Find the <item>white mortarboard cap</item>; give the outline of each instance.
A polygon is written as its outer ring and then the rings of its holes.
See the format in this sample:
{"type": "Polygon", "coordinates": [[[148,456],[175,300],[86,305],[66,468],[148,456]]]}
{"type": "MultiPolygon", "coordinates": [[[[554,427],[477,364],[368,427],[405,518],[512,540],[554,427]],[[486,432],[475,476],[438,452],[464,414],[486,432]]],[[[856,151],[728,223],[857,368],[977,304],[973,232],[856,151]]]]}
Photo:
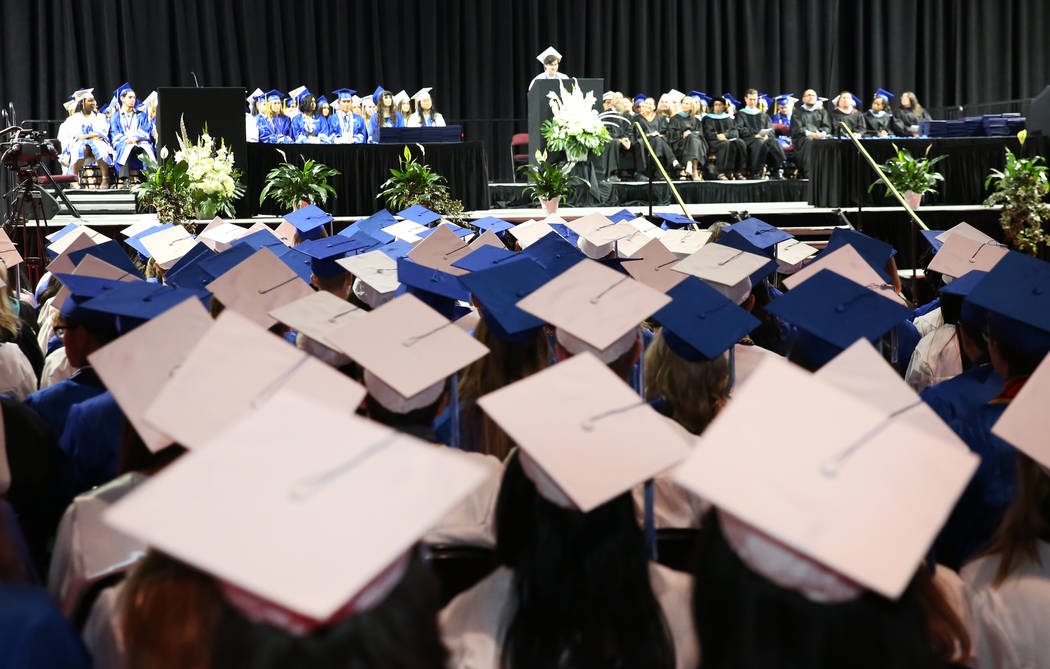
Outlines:
{"type": "Polygon", "coordinates": [[[603,101],[606,100],[610,100],[614,97],[614,93],[611,91],[607,91],[605,92],[604,92],[602,97],[603,101]]]}
{"type": "Polygon", "coordinates": [[[312,288],[291,269],[267,248],[263,247],[205,287],[218,298],[225,307],[241,314],[263,327],[270,327],[276,322],[269,314],[270,310],[296,300],[313,292],[312,288]]]}
{"type": "Polygon", "coordinates": [[[166,434],[157,430],[144,419],[145,413],[161,389],[199,340],[205,337],[213,322],[199,300],[191,298],[132,330],[88,356],[89,361],[147,447],[154,453],[172,444],[173,440],[166,434]]]}
{"type": "Polygon", "coordinates": [[[552,46],[548,46],[546,49],[536,56],[537,60],[542,64],[547,57],[552,55],[561,61],[562,55],[552,46]]]}
{"type": "Polygon", "coordinates": [[[424,87],[412,95],[412,98],[417,101],[425,97],[430,97],[430,92],[432,89],[432,87],[424,87]]]}
{"type": "Polygon", "coordinates": [[[644,320],[671,301],[669,296],[595,261],[583,259],[564,272],[517,303],[517,307],[573,335],[598,351],[604,351],[637,327],[644,320]]]}
{"type": "Polygon", "coordinates": [[[74,252],[95,246],[96,242],[81,228],[79,228],[60,238],[49,247],[53,251],[58,253],[57,257],[49,263],[47,269],[53,274],[62,274],[71,272],[74,266],[70,256],[74,252]]]}
{"type": "Polygon", "coordinates": [[[141,241],[158,266],[165,270],[170,268],[196,245],[196,238],[184,226],[176,225],[141,238],[141,241]]]}
{"type": "Polygon", "coordinates": [[[668,99],[676,103],[681,101],[685,96],[685,94],[675,89],[671,89],[667,94],[668,99]]]}
{"type": "Polygon", "coordinates": [[[946,242],[951,236],[960,235],[979,242],[989,242],[994,241],[992,237],[982,232],[973,226],[965,222],[962,222],[936,235],[936,239],[942,242],[946,242]]]}
{"type": "MultiPolygon", "coordinates": [[[[298,233],[294,225],[287,221],[282,221],[272,233],[287,246],[291,247],[295,245],[295,237],[298,233]]],[[[263,225],[261,222],[256,224],[249,232],[254,232],[256,226],[263,225]]]]}
{"type": "Polygon", "coordinates": [[[510,234],[514,237],[522,249],[526,248],[551,232],[555,232],[553,228],[544,221],[534,220],[524,222],[515,226],[509,230],[510,234]]]}
{"type": "Polygon", "coordinates": [[[768,536],[850,580],[893,600],[903,592],[980,461],[969,449],[962,449],[831,386],[791,363],[771,357],[764,361],[704,432],[673,476],[679,484],[768,536]],[[822,420],[802,428],[802,419],[813,406],[822,406],[822,420]]]}
{"type": "Polygon", "coordinates": [[[419,233],[428,229],[426,226],[410,220],[403,220],[390,225],[380,230],[398,239],[411,243],[415,243],[421,240],[419,233]]]}
{"type": "Polygon", "coordinates": [[[120,233],[126,238],[132,237],[151,228],[156,227],[160,225],[159,220],[156,214],[145,214],[139,221],[121,229],[120,233]]]}
{"type": "Polygon", "coordinates": [[[293,89],[288,92],[288,97],[297,102],[300,95],[307,91],[307,86],[302,85],[293,89]]]}
{"type": "Polygon", "coordinates": [[[269,312],[272,317],[294,329],[300,333],[328,347],[333,348],[326,338],[330,333],[342,327],[351,320],[363,316],[366,311],[326,291],[321,290],[307,295],[294,301],[273,309],[269,312]]]}
{"type": "Polygon", "coordinates": [[[279,392],[252,414],[209,436],[206,447],[188,454],[114,505],[103,518],[111,526],[219,579],[225,591],[227,584],[291,613],[292,621],[266,621],[300,634],[378,604],[400,579],[379,577],[401,563],[416,540],[490,476],[488,470],[451,449],[441,449],[368,420],[316,403],[293,392],[279,392]],[[377,593],[376,581],[390,581],[377,593]]]}
{"type": "Polygon", "coordinates": [[[929,264],[928,269],[947,275],[954,278],[958,278],[973,270],[990,271],[1008,252],[1008,248],[990,239],[986,241],[977,241],[963,234],[952,234],[946,239],[929,264]]]}
{"type": "MultiPolygon", "coordinates": [[[[711,285],[736,286],[770,262],[768,257],[739,250],[720,244],[706,244],[674,266],[675,270],[696,276],[711,285]]],[[[666,243],[666,235],[660,241],[666,243]]],[[[707,231],[697,231],[697,235],[707,231]]]]}
{"type": "Polygon", "coordinates": [[[75,109],[77,102],[76,100],[69,100],[63,103],[64,108],[68,113],[72,113],[75,109]]]}
{"type": "MultiPolygon", "coordinates": [[[[397,262],[381,250],[375,250],[361,254],[339,259],[335,261],[355,277],[355,284],[359,281],[365,284],[377,295],[392,295],[400,285],[397,272],[397,262]]],[[[379,306],[366,301],[371,307],[379,306]]]]}
{"type": "MultiPolygon", "coordinates": [[[[77,276],[88,276],[126,282],[135,281],[141,279],[138,275],[121,268],[116,267],[92,255],[85,255],[70,273],[77,276]]],[[[51,303],[55,309],[61,310],[71,293],[68,287],[63,285],[55,296],[51,303]]]]}
{"type": "Polygon", "coordinates": [[[790,291],[822,270],[829,270],[853,282],[866,287],[876,293],[899,304],[907,303],[896,291],[893,285],[887,283],[878,274],[851,245],[846,244],[829,253],[826,253],[797,272],[782,281],[790,291]]]}
{"type": "Polygon", "coordinates": [[[396,105],[409,100],[409,96],[405,90],[400,90],[397,94],[393,96],[393,101],[396,105]]]}
{"type": "Polygon", "coordinates": [[[803,242],[797,239],[789,239],[778,243],[776,246],[776,258],[779,272],[785,274],[790,274],[795,272],[802,268],[803,262],[817,253],[818,249],[803,242]]]}
{"type": "Polygon", "coordinates": [[[93,88],[86,88],[84,89],[80,89],[74,92],[74,100],[79,101],[84,98],[89,97],[93,97],[93,88]]]}
{"type": "Polygon", "coordinates": [[[147,108],[151,107],[155,107],[158,103],[158,95],[157,91],[153,91],[149,93],[143,101],[143,103],[147,108]]]}
{"type": "Polygon", "coordinates": [[[364,388],[348,377],[235,312],[227,310],[219,315],[205,337],[199,340],[157,395],[145,413],[145,419],[153,427],[188,448],[200,447],[224,427],[246,414],[282,388],[296,391],[317,402],[348,413],[354,413],[365,393],[364,388]]]}
{"type": "Polygon", "coordinates": [[[552,502],[587,512],[674,465],[689,453],[689,442],[602,362],[589,353],[582,353],[480,398],[478,404],[519,446],[531,462],[522,462],[527,471],[535,475],[534,463],[543,475],[537,483],[541,493],[552,502]]]}
{"type": "Polygon", "coordinates": [[[23,259],[12,241],[5,231],[0,227],[0,261],[6,267],[10,269],[23,262],[23,259]]]}
{"type": "Polygon", "coordinates": [[[578,235],[577,244],[578,248],[591,258],[596,259],[607,257],[615,250],[615,245],[618,240],[632,236],[639,231],[628,223],[614,222],[598,213],[594,213],[574,220],[565,224],[578,235]]]}
{"type": "Polygon", "coordinates": [[[1050,430],[1046,430],[1046,421],[1047,397],[1050,392],[1050,356],[1046,356],[1018,393],[992,428],[993,433],[1030,457],[1046,470],[1050,471],[1050,430]]]}
{"type": "Polygon", "coordinates": [[[465,275],[467,271],[451,265],[476,249],[459,237],[447,226],[442,224],[435,227],[429,235],[415,246],[407,255],[409,259],[420,265],[441,271],[454,276],[465,275]]]}
{"type": "Polygon", "coordinates": [[[636,233],[616,241],[616,251],[618,257],[631,257],[653,239],[661,239],[667,232],[643,218],[635,218],[624,222],[636,229],[636,233]]]}
{"type": "Polygon", "coordinates": [[[249,103],[259,98],[264,96],[265,94],[260,88],[256,88],[245,100],[249,103]]]}
{"type": "Polygon", "coordinates": [[[633,278],[647,285],[660,292],[665,293],[689,276],[672,268],[678,263],[678,257],[670,251],[657,239],[650,239],[644,246],[632,253],[630,257],[639,259],[624,262],[623,267],[633,278]]]}
{"type": "Polygon", "coordinates": [[[488,348],[458,328],[436,311],[411,294],[404,294],[329,334],[328,341],[391,387],[404,398],[410,398],[424,391],[487,354],[488,348]]]}
{"type": "Polygon", "coordinates": [[[247,229],[232,223],[224,222],[220,222],[220,224],[215,226],[209,225],[197,238],[212,250],[217,252],[221,252],[229,248],[234,241],[243,237],[248,233],[247,229]]]}
{"type": "Polygon", "coordinates": [[[667,230],[659,239],[664,246],[682,260],[695,253],[707,244],[713,234],[707,230],[696,230],[684,228],[667,230]]]}

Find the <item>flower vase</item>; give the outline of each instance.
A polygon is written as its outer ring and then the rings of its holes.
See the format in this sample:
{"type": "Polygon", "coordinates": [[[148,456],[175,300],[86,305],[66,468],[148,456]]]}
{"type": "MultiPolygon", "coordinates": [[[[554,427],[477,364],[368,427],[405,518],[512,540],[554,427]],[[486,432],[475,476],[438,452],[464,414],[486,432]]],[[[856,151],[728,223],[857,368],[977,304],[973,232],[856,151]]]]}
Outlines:
{"type": "Polygon", "coordinates": [[[553,215],[557,213],[560,200],[560,195],[549,199],[539,196],[538,198],[540,203],[547,213],[549,215],[553,215]]]}
{"type": "Polygon", "coordinates": [[[918,193],[908,190],[903,193],[905,199],[913,210],[919,208],[922,196],[922,193],[918,193]]]}

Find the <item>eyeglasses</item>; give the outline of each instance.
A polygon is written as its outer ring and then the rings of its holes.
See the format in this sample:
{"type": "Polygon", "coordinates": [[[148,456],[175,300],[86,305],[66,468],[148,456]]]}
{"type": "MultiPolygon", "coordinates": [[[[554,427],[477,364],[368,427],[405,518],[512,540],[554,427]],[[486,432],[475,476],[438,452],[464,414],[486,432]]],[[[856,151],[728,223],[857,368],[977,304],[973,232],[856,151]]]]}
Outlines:
{"type": "Polygon", "coordinates": [[[80,325],[70,324],[65,325],[58,325],[54,326],[53,331],[55,335],[61,338],[64,334],[70,330],[77,328],[80,325]]]}

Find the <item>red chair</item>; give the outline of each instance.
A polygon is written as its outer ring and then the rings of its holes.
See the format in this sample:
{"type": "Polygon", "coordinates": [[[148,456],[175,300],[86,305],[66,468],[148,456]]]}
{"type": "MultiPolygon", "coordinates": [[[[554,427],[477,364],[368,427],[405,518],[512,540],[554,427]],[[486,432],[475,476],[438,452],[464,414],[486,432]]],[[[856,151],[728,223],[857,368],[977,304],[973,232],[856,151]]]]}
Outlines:
{"type": "Polygon", "coordinates": [[[530,159],[528,152],[529,138],[527,133],[517,133],[512,136],[510,147],[510,152],[512,160],[512,180],[517,182],[518,167],[529,163],[530,159]],[[524,147],[524,153],[519,153],[519,147],[524,147]]]}

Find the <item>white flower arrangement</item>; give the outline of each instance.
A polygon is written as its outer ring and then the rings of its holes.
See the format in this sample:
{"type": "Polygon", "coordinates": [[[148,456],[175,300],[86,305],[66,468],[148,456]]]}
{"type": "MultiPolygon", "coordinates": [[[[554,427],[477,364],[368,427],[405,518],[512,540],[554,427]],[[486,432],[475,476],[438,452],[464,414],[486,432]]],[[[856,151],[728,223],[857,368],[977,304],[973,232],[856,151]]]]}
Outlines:
{"type": "Polygon", "coordinates": [[[214,216],[221,212],[231,216],[233,212],[233,201],[244,195],[244,188],[239,179],[241,172],[234,167],[234,154],[221,141],[217,149],[215,139],[209,135],[206,128],[196,143],[190,143],[184,133],[179,139],[179,148],[174,157],[176,163],[185,162],[187,166],[187,175],[190,181],[189,192],[192,204],[191,209],[197,218],[206,219],[214,216]]]}
{"type": "Polygon", "coordinates": [[[552,92],[548,94],[553,117],[545,121],[541,126],[541,131],[547,142],[547,147],[554,151],[565,150],[571,161],[580,161],[585,159],[588,151],[600,155],[606,146],[612,139],[600,113],[595,107],[596,98],[592,90],[584,94],[575,80],[569,92],[561,85],[559,94],[552,92]]]}

